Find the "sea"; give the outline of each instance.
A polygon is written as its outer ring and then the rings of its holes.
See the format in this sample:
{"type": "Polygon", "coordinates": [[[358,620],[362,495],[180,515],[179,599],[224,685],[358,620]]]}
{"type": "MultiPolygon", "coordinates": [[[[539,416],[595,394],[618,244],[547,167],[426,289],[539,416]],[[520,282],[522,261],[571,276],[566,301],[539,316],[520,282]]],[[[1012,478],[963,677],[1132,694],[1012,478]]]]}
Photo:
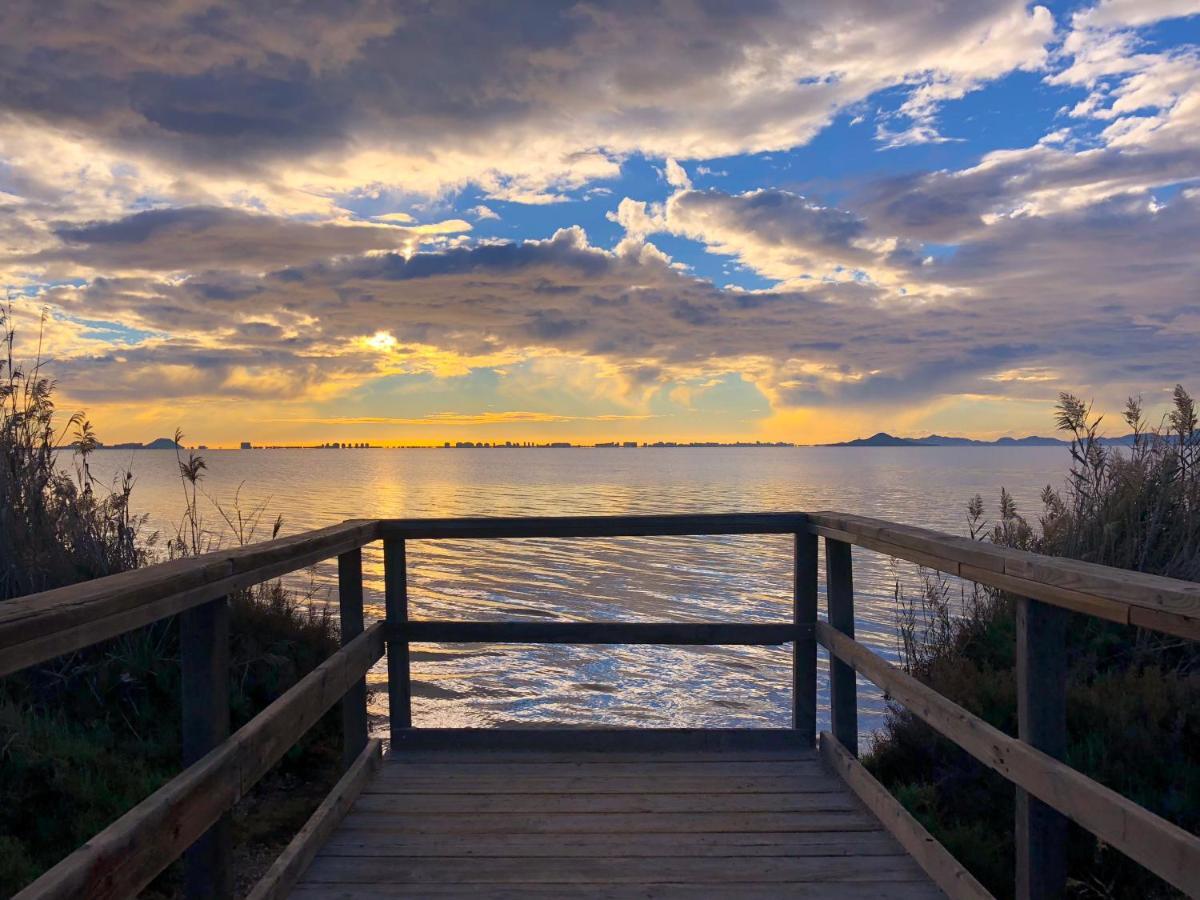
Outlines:
{"type": "MultiPolygon", "coordinates": [[[[277,517],[287,535],[353,518],[704,513],[837,510],[966,535],[969,498],[982,494],[987,515],[995,518],[1002,486],[1014,496],[1020,512],[1036,517],[1045,485],[1061,487],[1069,461],[1065,447],[888,447],[389,449],[206,450],[199,505],[212,542],[229,547],[239,527],[244,541],[268,539],[277,517]]],[[[685,621],[785,622],[791,617],[791,537],[770,535],[591,539],[448,540],[411,542],[408,551],[410,609],[412,617],[462,620],[685,621]]],[[[413,645],[414,725],[472,727],[566,724],[660,727],[756,727],[789,725],[791,647],[538,646],[534,645],[413,645]]],[[[186,502],[175,455],[171,450],[100,450],[91,459],[92,474],[106,480],[131,471],[135,480],[131,503],[161,544],[178,529],[186,502]]],[[[885,657],[897,661],[898,594],[910,596],[921,587],[917,567],[857,547],[853,552],[857,638],[885,657]]],[[[332,561],[289,576],[286,582],[312,605],[336,603],[336,566],[332,561]]],[[[382,547],[374,545],[363,551],[367,619],[383,617],[382,547]]],[[[884,722],[887,702],[871,684],[859,680],[860,726],[865,742],[884,722]]],[[[385,662],[370,677],[375,728],[385,727],[387,709],[385,662]]],[[[821,652],[818,727],[828,727],[827,661],[821,652]]]]}

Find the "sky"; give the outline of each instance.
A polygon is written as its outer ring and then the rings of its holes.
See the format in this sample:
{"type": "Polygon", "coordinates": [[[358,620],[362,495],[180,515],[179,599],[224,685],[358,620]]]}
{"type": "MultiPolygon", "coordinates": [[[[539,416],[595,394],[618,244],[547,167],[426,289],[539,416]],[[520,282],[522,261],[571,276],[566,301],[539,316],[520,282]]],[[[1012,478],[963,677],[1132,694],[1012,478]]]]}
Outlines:
{"type": "Polygon", "coordinates": [[[62,409],[85,409],[103,442],[147,440],[182,429],[192,443],[238,443],[674,440],[833,441],[884,431],[991,437],[1051,432],[1057,392],[1069,389],[1109,412],[1134,393],[1157,411],[1177,381],[1200,392],[1200,0],[1119,0],[1041,5],[1001,0],[876,0],[504,3],[306,0],[285,4],[172,0],[154,4],[9,0],[0,7],[0,266],[20,357],[44,357],[62,409]]]}

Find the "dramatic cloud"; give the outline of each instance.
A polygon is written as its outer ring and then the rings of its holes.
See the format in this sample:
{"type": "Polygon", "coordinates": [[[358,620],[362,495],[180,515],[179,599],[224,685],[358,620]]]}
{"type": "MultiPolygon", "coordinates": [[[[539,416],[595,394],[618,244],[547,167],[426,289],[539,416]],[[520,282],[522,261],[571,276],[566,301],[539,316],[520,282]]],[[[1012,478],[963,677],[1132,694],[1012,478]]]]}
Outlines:
{"type": "Polygon", "coordinates": [[[245,212],[237,209],[208,207],[152,209],[111,221],[59,226],[53,230],[61,244],[11,261],[31,265],[69,261],[77,266],[98,270],[190,271],[213,268],[263,270],[313,259],[403,248],[410,252],[432,235],[470,230],[470,224],[459,221],[410,228],[356,224],[311,223],[245,212]]]}
{"type": "Polygon", "coordinates": [[[497,197],[545,200],[597,178],[617,175],[614,159],[633,152],[686,159],[790,148],[811,139],[836,113],[881,89],[904,83],[912,93],[906,114],[927,121],[939,104],[1016,68],[1036,68],[1044,63],[1054,24],[1046,9],[1008,0],[950,5],[893,4],[885,14],[872,2],[681,4],[306,3],[279,16],[266,6],[186,0],[146,10],[136,5],[101,6],[86,0],[47,6],[33,0],[13,0],[0,13],[0,107],[12,126],[65,129],[152,170],[180,164],[190,171],[184,190],[219,188],[219,182],[263,183],[254,192],[263,203],[276,191],[341,191],[372,183],[428,191],[475,182],[497,197]]]}
{"type": "Polygon", "coordinates": [[[827,431],[847,416],[911,417],[942,401],[1048,404],[1060,387],[1089,391],[1105,402],[1200,374],[1193,347],[1200,332],[1200,49],[1169,36],[1171,22],[1200,10],[1184,0],[1107,0],[1055,19],[1039,4],[993,0],[969,3],[489,3],[305,2],[286,9],[225,0],[185,0],[152,6],[16,0],[0,8],[0,262],[23,332],[41,335],[68,396],[88,404],[207,410],[243,403],[243,420],[287,427],[583,427],[609,422],[735,427],[798,410],[826,411],[827,431]],[[727,388],[723,419],[694,412],[727,388]]]}

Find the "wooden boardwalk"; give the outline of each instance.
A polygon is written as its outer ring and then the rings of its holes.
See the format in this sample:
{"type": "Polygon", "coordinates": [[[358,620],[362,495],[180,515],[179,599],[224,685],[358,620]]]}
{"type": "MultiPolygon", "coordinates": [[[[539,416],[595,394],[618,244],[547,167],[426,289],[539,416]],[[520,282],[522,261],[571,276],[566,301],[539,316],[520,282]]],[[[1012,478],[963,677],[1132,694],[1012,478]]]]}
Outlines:
{"type": "Polygon", "coordinates": [[[1066,669],[1063,660],[1067,611],[1191,640],[1200,640],[1200,585],[1004,548],[910,526],[836,512],[352,520],[320,530],[147,567],[4,602],[0,607],[0,677],[174,616],[179,616],[184,770],[22,889],[14,900],[118,900],[137,895],[181,854],[188,900],[233,897],[232,809],[311,727],[341,704],[346,773],[249,895],[249,900],[301,897],[489,896],[905,898],[935,896],[982,900],[992,896],[861,766],[858,756],[857,681],[865,677],[924,723],[1015,785],[1015,896],[1061,897],[1066,881],[1068,818],[1188,896],[1200,897],[1200,838],[1062,762],[1066,745],[1066,669]],[[442,730],[412,727],[411,643],[792,645],[790,729],[442,730]],[[793,538],[791,610],[775,622],[443,621],[409,617],[408,549],[425,541],[787,534],[793,538]],[[938,693],[854,638],[853,547],[921,565],[1014,595],[1018,734],[1007,734],[938,693]],[[229,594],[336,556],[342,647],[235,732],[230,733],[229,594]],[[366,674],[386,655],[392,753],[383,762],[381,741],[368,736],[366,674]],[[382,542],[385,618],[368,625],[364,615],[363,547],[382,542]],[[829,652],[829,733],[817,734],[818,644],[829,652]],[[825,618],[820,617],[818,540],[825,541],[825,618]]]}
{"type": "MultiPolygon", "coordinates": [[[[522,732],[483,732],[479,746],[466,749],[400,749],[385,760],[320,850],[291,895],[296,898],[473,897],[583,896],[594,897],[712,897],[933,898],[945,896],[842,780],[811,749],[782,747],[714,748],[686,737],[656,750],[578,750],[560,741],[555,751],[503,749],[516,743],[535,748],[538,740],[521,741],[522,732]],[[482,748],[482,739],[490,739],[496,749],[482,748]]],[[[609,748],[637,742],[636,732],[602,732],[609,748]]]]}

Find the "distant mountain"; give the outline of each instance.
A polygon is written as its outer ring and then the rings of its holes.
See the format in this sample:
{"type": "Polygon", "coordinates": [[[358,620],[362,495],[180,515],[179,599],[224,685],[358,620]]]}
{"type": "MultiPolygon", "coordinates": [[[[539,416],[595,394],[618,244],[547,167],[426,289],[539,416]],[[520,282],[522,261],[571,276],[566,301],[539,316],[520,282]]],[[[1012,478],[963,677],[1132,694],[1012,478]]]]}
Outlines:
{"type": "MultiPolygon", "coordinates": [[[[822,445],[832,447],[911,447],[934,446],[1067,446],[1069,442],[1055,437],[1028,436],[1019,438],[1003,437],[993,441],[986,441],[967,438],[932,434],[922,438],[909,438],[897,437],[884,432],[879,432],[867,438],[860,438],[849,441],[822,445]]],[[[1133,442],[1133,434],[1110,438],[1100,438],[1101,443],[1107,446],[1130,446],[1133,442]]]]}
{"type": "Polygon", "coordinates": [[[844,447],[889,447],[912,446],[932,446],[923,440],[917,439],[896,437],[883,432],[879,432],[867,438],[860,438],[849,441],[824,445],[821,446],[844,447]]]}
{"type": "Polygon", "coordinates": [[[173,439],[162,437],[145,444],[137,442],[127,442],[110,445],[100,445],[104,449],[133,450],[141,449],[156,450],[173,450],[180,446],[173,439]]]}

